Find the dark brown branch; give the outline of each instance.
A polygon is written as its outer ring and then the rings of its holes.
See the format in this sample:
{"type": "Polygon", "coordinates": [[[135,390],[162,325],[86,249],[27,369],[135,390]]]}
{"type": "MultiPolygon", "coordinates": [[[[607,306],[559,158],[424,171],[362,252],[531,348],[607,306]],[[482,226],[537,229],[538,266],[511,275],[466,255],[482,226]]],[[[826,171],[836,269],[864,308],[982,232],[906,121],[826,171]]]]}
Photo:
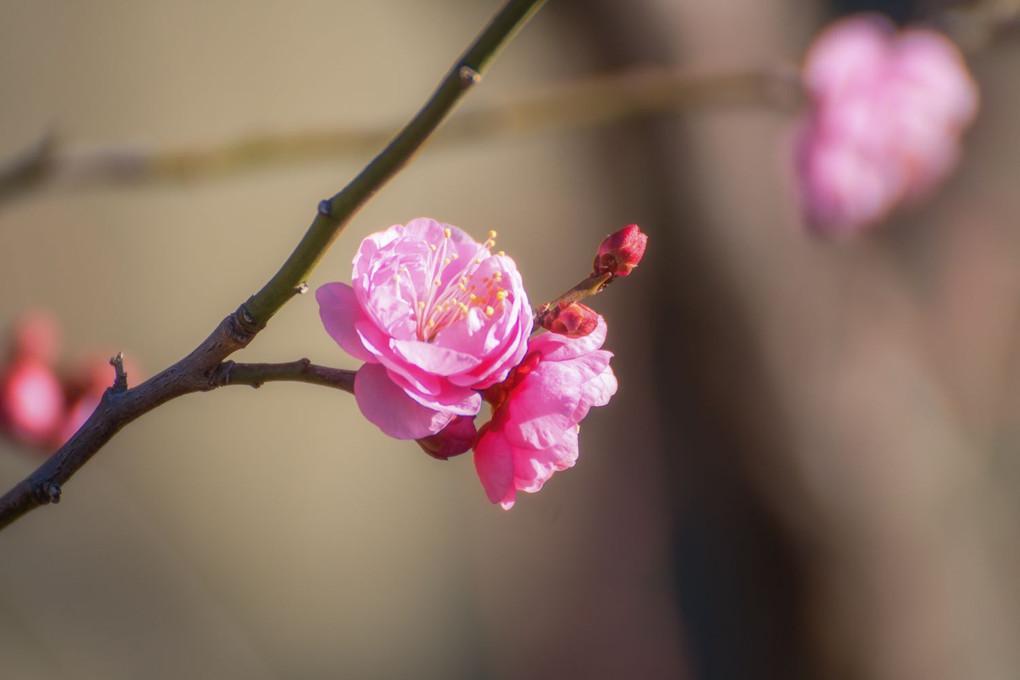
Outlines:
{"type": "Polygon", "coordinates": [[[212,382],[221,385],[246,385],[257,388],[267,382],[282,381],[294,381],[334,388],[353,394],[354,379],[356,371],[326,367],[313,364],[307,358],[287,363],[237,363],[230,361],[224,362],[212,377],[212,382]]]}
{"type": "Polygon", "coordinates": [[[127,384],[121,367],[114,386],[107,390],[97,408],[81,428],[55,453],[28,477],[0,498],[0,529],[38,506],[59,501],[62,485],[76,472],[123,427],[143,414],[172,399],[193,392],[215,388],[212,377],[225,357],[247,345],[258,330],[245,321],[239,310],[222,321],[208,338],[185,358],[134,388],[121,390],[120,383],[127,384]]]}

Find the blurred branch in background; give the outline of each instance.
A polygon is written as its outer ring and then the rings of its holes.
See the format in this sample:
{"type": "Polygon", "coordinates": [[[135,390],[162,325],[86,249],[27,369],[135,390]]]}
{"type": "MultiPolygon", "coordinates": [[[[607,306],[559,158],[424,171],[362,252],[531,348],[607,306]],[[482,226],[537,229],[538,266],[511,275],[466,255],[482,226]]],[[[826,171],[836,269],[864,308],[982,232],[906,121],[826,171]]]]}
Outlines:
{"type": "MultiPolygon", "coordinates": [[[[518,93],[481,104],[461,113],[436,137],[436,143],[457,144],[484,138],[553,132],[591,127],[668,111],[678,112],[707,107],[763,106],[792,111],[799,102],[800,88],[795,65],[789,64],[724,73],[699,73],[675,67],[646,66],[518,93]]],[[[0,166],[0,202],[52,187],[83,187],[196,181],[282,165],[363,156],[387,143],[397,125],[389,124],[319,131],[271,132],[203,146],[160,149],[137,145],[92,146],[65,143],[50,133],[0,166]]]]}
{"type": "MultiPolygon", "coordinates": [[[[466,110],[437,136],[436,143],[459,144],[483,138],[555,132],[604,125],[655,113],[692,111],[701,108],[763,106],[788,111],[795,109],[803,98],[795,64],[780,64],[722,73],[697,72],[674,66],[643,66],[500,97],[466,110]]],[[[203,145],[161,149],[142,144],[93,145],[62,141],[52,130],[0,165],[0,203],[44,189],[184,182],[228,176],[267,167],[363,156],[388,143],[396,124],[318,130],[269,132],[203,145]]],[[[1020,2],[1007,1],[952,4],[936,14],[935,23],[968,51],[981,50],[997,39],[1014,37],[1020,29],[1020,2]]]]}

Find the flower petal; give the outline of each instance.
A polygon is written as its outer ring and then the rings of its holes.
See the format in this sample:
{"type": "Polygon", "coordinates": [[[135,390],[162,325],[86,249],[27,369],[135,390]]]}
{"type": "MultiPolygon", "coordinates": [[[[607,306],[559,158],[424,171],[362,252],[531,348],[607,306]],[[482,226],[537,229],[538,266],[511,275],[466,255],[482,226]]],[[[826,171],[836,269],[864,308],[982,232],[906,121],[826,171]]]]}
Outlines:
{"type": "Polygon", "coordinates": [[[535,450],[515,449],[515,469],[514,485],[517,490],[533,493],[539,491],[555,472],[567,469],[574,465],[578,457],[578,434],[579,428],[575,426],[568,429],[561,440],[551,447],[535,450]]]}
{"type": "Polygon", "coordinates": [[[385,368],[381,365],[365,363],[359,370],[355,378],[354,391],[357,403],[363,415],[389,436],[399,439],[419,439],[437,433],[453,419],[453,413],[441,412],[427,408],[410,398],[404,390],[391,380],[385,368]]]}
{"type": "Polygon", "coordinates": [[[355,324],[366,317],[358,304],[352,288],[347,284],[335,282],[322,285],[316,291],[316,299],[319,305],[320,317],[327,332],[345,352],[362,361],[373,362],[378,361],[364,346],[355,330],[355,324]]]}
{"type": "Polygon", "coordinates": [[[513,505],[515,494],[513,485],[514,471],[514,451],[502,432],[484,425],[474,449],[474,462],[478,476],[491,503],[501,503],[506,510],[513,505]]]}
{"type": "Polygon", "coordinates": [[[463,352],[418,340],[403,340],[395,339],[390,342],[390,346],[400,358],[422,370],[435,375],[444,376],[454,375],[471,369],[481,363],[480,359],[463,352]]]}

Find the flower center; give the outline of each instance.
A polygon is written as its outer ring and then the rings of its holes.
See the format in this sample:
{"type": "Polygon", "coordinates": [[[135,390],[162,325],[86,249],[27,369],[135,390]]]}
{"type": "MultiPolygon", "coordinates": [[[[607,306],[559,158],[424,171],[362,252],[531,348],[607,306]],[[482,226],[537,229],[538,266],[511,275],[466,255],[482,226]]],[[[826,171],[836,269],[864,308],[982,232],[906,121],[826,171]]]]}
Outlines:
{"type": "MultiPolygon", "coordinates": [[[[464,320],[470,313],[472,308],[478,308],[485,317],[490,318],[500,311],[508,294],[502,285],[502,272],[497,270],[483,276],[478,276],[478,269],[487,258],[478,255],[464,268],[456,279],[443,281],[443,273],[459,256],[452,247],[451,232],[447,227],[440,245],[430,244],[430,256],[424,268],[426,278],[424,289],[412,302],[416,333],[419,340],[433,343],[439,332],[464,320]]],[[[490,237],[482,246],[487,250],[495,244],[496,232],[490,230],[490,237]]]]}

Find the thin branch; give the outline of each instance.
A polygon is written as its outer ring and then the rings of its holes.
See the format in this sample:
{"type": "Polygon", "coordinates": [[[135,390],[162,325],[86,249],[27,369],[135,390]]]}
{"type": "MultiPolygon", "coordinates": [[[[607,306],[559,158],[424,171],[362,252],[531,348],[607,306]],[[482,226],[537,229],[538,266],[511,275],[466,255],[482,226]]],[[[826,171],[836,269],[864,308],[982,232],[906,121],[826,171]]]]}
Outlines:
{"type": "Polygon", "coordinates": [[[125,425],[171,399],[188,393],[213,389],[222,377],[222,361],[247,345],[285,303],[302,290],[302,282],[349,219],[384,184],[409,161],[450,112],[516,30],[543,4],[543,0],[509,0],[454,66],[429,101],[387,147],[349,185],[329,200],[323,201],[308,232],[277,274],[256,294],[229,316],[189,355],[135,388],[121,390],[108,388],[96,410],[76,434],[34,472],[0,498],[0,529],[6,526],[38,506],[59,501],[63,484],[125,425]]]}
{"type": "Polygon", "coordinates": [[[224,385],[246,385],[257,388],[267,382],[284,381],[302,382],[341,390],[353,394],[356,371],[326,367],[313,364],[307,358],[287,363],[237,363],[230,361],[224,362],[213,378],[213,382],[220,382],[224,385]]]}
{"type": "MultiPolygon", "coordinates": [[[[504,136],[545,133],[610,124],[656,113],[680,112],[709,107],[763,106],[789,111],[799,102],[800,90],[796,69],[792,64],[773,67],[725,73],[697,73],[673,67],[647,66],[505,95],[471,107],[449,122],[432,143],[453,144],[504,136]]],[[[71,146],[62,148],[54,144],[39,148],[35,156],[37,171],[6,177],[0,170],[0,200],[51,186],[96,186],[190,181],[227,176],[268,166],[363,155],[388,142],[394,125],[301,132],[260,134],[214,145],[161,150],[139,146],[71,146]]]]}

